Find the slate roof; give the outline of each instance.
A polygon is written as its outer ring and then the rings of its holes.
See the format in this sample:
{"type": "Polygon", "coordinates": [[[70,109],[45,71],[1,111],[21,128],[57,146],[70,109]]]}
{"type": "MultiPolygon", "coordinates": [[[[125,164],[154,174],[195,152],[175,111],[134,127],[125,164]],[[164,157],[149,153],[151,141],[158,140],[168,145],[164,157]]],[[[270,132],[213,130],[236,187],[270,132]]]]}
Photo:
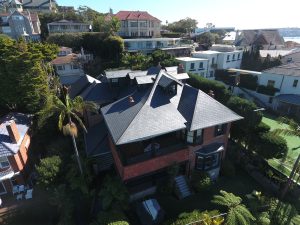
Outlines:
{"type": "Polygon", "coordinates": [[[279,101],[291,104],[300,106],[300,95],[292,94],[282,94],[275,97],[275,99],[277,99],[279,101]]]}
{"type": "Polygon", "coordinates": [[[51,1],[49,0],[23,0],[22,3],[22,4],[25,8],[28,7],[45,7],[45,6],[49,7],[51,1]]]}
{"type": "Polygon", "coordinates": [[[11,113],[0,119],[0,157],[6,156],[10,156],[15,154],[19,151],[20,145],[24,138],[28,130],[31,123],[31,119],[29,115],[18,113],[11,113]],[[7,130],[6,125],[8,125],[10,120],[14,120],[16,124],[20,137],[20,139],[18,143],[13,143],[10,138],[7,130]]]}
{"type": "Polygon", "coordinates": [[[127,76],[131,71],[132,73],[132,70],[127,69],[125,70],[119,70],[105,71],[105,76],[106,74],[107,79],[118,78],[123,78],[127,76]]]}
{"type": "Polygon", "coordinates": [[[70,88],[69,89],[69,96],[72,98],[76,97],[76,96],[81,94],[87,87],[93,83],[101,83],[100,81],[88,75],[83,75],[85,76],[81,76],[75,83],[71,84],[70,88]]]}
{"type": "Polygon", "coordinates": [[[290,63],[282,65],[275,67],[262,71],[262,72],[267,73],[278,75],[284,75],[291,76],[300,77],[300,62],[293,62],[295,63],[290,63]]]}
{"type": "Polygon", "coordinates": [[[84,134],[85,136],[85,143],[86,149],[85,147],[88,156],[95,156],[107,153],[111,152],[110,151],[108,140],[107,135],[108,137],[108,132],[104,120],[103,120],[99,123],[98,123],[94,126],[88,129],[88,132],[84,134]]]}
{"type": "MultiPolygon", "coordinates": [[[[161,71],[152,87],[144,90],[134,90],[131,94],[121,99],[106,106],[101,109],[106,124],[115,144],[118,145],[125,144],[142,140],[187,128],[191,130],[200,129],[234,121],[242,118],[235,113],[200,90],[182,84],[173,77],[169,75],[164,71],[161,71]],[[170,84],[171,81],[177,83],[177,95],[173,96],[166,94],[161,86],[165,87],[165,84],[170,84]],[[130,95],[134,99],[134,103],[129,102],[130,95]]],[[[140,80],[140,77],[135,78],[140,80]]]]}
{"type": "Polygon", "coordinates": [[[120,11],[114,16],[116,17],[120,20],[146,20],[162,22],[160,20],[153,16],[148,13],[149,12],[143,11],[120,11]]]}

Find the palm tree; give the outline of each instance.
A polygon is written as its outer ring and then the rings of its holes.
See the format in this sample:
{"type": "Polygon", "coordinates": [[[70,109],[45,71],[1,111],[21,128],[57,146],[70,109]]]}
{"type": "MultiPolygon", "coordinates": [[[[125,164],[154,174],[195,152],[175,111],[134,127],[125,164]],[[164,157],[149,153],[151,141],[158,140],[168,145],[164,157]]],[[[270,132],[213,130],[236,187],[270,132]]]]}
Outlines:
{"type": "Polygon", "coordinates": [[[252,222],[256,220],[255,219],[251,213],[246,207],[245,205],[241,204],[242,200],[240,197],[236,196],[232,193],[229,193],[225,191],[221,190],[219,195],[214,195],[213,198],[212,203],[228,208],[228,212],[225,224],[228,225],[249,225],[254,223],[252,222]]]}
{"type": "MultiPolygon", "coordinates": [[[[286,128],[276,129],[274,132],[278,134],[289,136],[296,136],[300,138],[300,125],[292,119],[284,118],[286,117],[282,117],[278,119],[278,122],[281,124],[286,124],[289,126],[286,128]]],[[[281,198],[285,198],[284,197],[288,191],[289,187],[291,186],[292,182],[300,168],[300,154],[299,154],[294,164],[291,172],[287,182],[282,192],[281,193],[281,198]]]]}
{"type": "Polygon", "coordinates": [[[46,119],[50,117],[55,114],[58,115],[58,126],[59,130],[63,131],[63,134],[71,136],[74,149],[79,169],[81,174],[83,174],[82,166],[81,164],[79,155],[75,139],[77,137],[78,133],[77,125],[73,122],[73,118],[77,122],[84,131],[87,132],[87,130],[83,122],[79,116],[82,116],[85,110],[93,112],[97,112],[97,108],[98,108],[96,104],[92,102],[87,102],[83,101],[82,97],[78,96],[73,99],[69,98],[68,90],[65,86],[63,89],[63,100],[56,96],[52,94],[49,98],[45,107],[38,113],[39,117],[39,123],[40,125],[44,123],[46,119]],[[64,125],[65,120],[66,124],[64,125]]]}

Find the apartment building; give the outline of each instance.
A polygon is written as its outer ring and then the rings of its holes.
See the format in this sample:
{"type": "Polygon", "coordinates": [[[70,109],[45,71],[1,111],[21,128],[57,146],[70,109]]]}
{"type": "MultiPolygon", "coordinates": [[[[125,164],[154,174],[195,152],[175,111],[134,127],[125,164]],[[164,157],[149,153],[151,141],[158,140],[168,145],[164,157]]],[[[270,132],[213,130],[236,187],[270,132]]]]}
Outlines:
{"type": "Polygon", "coordinates": [[[118,13],[114,15],[117,18],[121,21],[121,28],[119,32],[120,37],[127,37],[160,37],[160,35],[161,21],[147,12],[145,11],[119,11],[118,13]]]}

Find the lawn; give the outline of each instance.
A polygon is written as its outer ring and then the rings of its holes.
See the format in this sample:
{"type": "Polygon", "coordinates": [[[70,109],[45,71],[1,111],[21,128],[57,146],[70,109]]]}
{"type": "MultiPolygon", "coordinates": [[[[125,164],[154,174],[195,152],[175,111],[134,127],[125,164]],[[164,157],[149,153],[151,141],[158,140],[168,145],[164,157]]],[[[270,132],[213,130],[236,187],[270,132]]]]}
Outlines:
{"type": "MultiPolygon", "coordinates": [[[[281,172],[287,176],[289,176],[292,167],[296,159],[300,153],[300,138],[299,138],[295,136],[281,136],[287,141],[288,149],[288,153],[287,158],[285,161],[274,159],[269,160],[269,165],[270,165],[281,172]]],[[[265,114],[262,121],[271,127],[271,131],[272,130],[280,128],[284,128],[288,127],[287,125],[283,124],[279,124],[274,116],[267,114],[265,114]]]]}
{"type": "Polygon", "coordinates": [[[237,169],[235,177],[220,177],[216,183],[212,185],[210,191],[195,194],[189,197],[182,200],[178,200],[175,196],[165,195],[160,195],[157,197],[160,204],[166,213],[166,219],[172,219],[177,217],[179,213],[192,211],[198,208],[200,211],[217,209],[217,207],[211,203],[213,195],[218,194],[220,190],[224,190],[228,192],[231,192],[243,198],[245,195],[250,193],[254,190],[262,191],[259,184],[245,172],[241,169],[237,169]]]}

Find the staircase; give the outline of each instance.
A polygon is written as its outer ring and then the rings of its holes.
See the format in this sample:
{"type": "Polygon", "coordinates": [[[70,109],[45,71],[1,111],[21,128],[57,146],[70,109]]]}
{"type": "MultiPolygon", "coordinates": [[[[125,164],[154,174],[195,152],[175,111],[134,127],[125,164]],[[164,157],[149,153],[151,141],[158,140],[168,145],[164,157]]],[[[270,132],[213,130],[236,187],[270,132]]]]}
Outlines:
{"type": "Polygon", "coordinates": [[[176,194],[177,194],[179,199],[182,199],[187,197],[191,195],[192,194],[190,189],[187,183],[185,176],[182,175],[180,176],[175,177],[175,182],[176,194]]]}

